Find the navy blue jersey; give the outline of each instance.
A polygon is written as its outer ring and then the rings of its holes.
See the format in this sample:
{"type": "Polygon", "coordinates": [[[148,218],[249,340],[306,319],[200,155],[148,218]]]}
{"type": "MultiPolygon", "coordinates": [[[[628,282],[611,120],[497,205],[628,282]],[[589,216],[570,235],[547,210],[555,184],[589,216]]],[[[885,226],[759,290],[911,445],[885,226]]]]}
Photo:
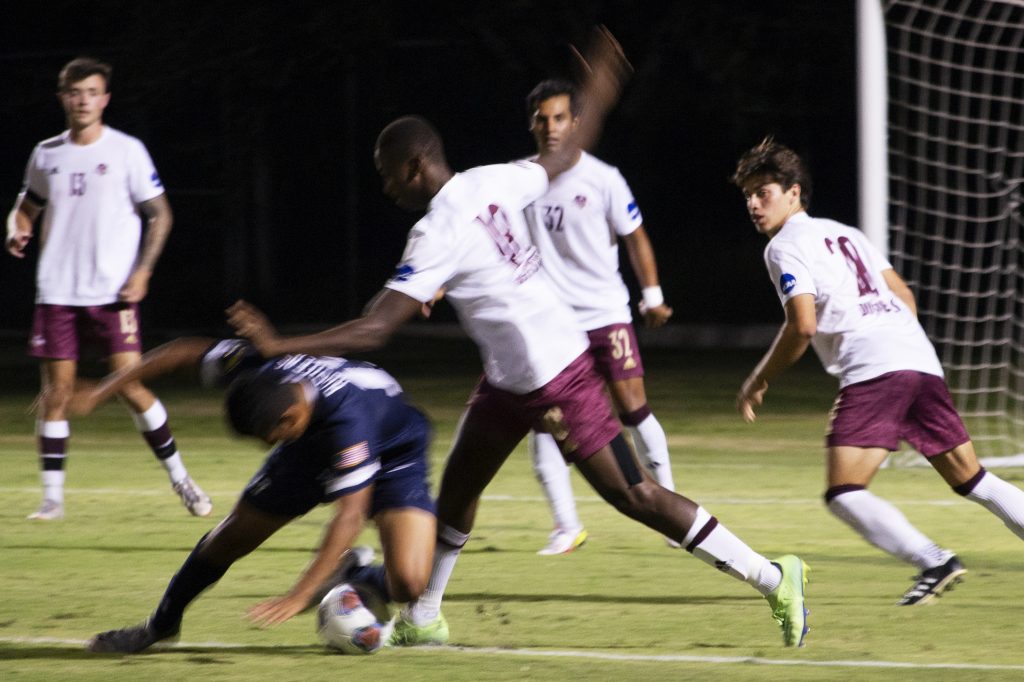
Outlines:
{"type": "Polygon", "coordinates": [[[411,467],[411,458],[426,460],[425,446],[429,431],[424,416],[404,400],[401,387],[388,373],[369,363],[338,358],[295,354],[265,360],[244,339],[218,341],[203,357],[200,364],[200,376],[204,385],[226,385],[242,371],[251,369],[278,375],[282,383],[301,383],[314,403],[313,417],[305,433],[297,439],[279,444],[271,455],[296,460],[292,465],[301,470],[305,478],[315,478],[325,502],[366,487],[389,472],[411,467]],[[420,443],[420,447],[408,448],[410,440],[420,443]]]}

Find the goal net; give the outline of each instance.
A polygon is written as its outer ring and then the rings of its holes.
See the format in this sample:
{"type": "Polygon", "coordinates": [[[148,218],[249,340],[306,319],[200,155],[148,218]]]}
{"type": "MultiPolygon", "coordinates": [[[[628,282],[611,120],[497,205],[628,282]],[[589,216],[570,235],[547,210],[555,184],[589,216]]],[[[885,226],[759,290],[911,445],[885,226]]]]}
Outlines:
{"type": "Polygon", "coordinates": [[[1024,184],[1024,0],[884,0],[888,82],[889,244],[891,261],[917,295],[920,318],[943,363],[951,393],[986,466],[1024,465],[1024,250],[1021,213],[1024,184]]]}

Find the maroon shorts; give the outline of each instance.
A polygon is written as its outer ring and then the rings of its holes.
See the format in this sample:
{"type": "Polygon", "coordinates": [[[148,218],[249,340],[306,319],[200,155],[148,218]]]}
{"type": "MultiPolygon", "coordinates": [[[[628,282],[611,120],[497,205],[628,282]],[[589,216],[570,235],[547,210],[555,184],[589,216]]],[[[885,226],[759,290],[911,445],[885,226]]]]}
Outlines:
{"type": "Polygon", "coordinates": [[[113,303],[99,306],[71,306],[44,304],[37,304],[35,308],[32,333],[29,344],[29,355],[36,358],[78,360],[83,349],[87,347],[95,347],[106,356],[121,352],[139,352],[141,348],[137,303],[113,303]]]}
{"type": "Polygon", "coordinates": [[[470,399],[466,420],[482,420],[485,424],[484,428],[502,432],[520,441],[531,429],[552,433],[562,449],[563,455],[568,462],[578,462],[586,459],[611,442],[621,431],[621,426],[615,418],[601,378],[594,370],[592,357],[585,352],[546,385],[525,395],[519,395],[494,387],[485,380],[481,380],[470,399]]]}
{"type": "Polygon", "coordinates": [[[589,353],[594,357],[596,371],[609,383],[636,377],[645,376],[633,325],[628,323],[618,323],[587,332],[590,343],[589,353]]]}
{"type": "Polygon", "coordinates": [[[947,452],[970,440],[962,421],[954,406],[946,384],[941,377],[914,371],[897,371],[866,381],[847,386],[841,390],[831,411],[826,443],[828,447],[847,446],[863,448],[884,448],[891,451],[898,450],[900,440],[905,440],[926,458],[947,452]]]}

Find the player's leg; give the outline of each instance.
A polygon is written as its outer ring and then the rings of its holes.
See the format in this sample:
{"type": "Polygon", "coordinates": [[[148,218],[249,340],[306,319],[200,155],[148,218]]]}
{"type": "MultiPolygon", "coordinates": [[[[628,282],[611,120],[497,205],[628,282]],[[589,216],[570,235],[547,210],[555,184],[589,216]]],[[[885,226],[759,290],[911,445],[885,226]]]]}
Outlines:
{"type": "Polygon", "coordinates": [[[548,501],[555,526],[549,538],[548,544],[537,553],[541,555],[555,555],[569,552],[584,543],[587,535],[578,516],[570,480],[569,469],[554,438],[549,434],[531,431],[528,438],[534,473],[548,501]]]}
{"type": "MultiPolygon", "coordinates": [[[[212,510],[211,500],[190,477],[181,456],[169,425],[168,414],[162,402],[140,382],[133,382],[124,386],[119,395],[128,408],[135,425],[167,473],[173,488],[189,511],[195,516],[208,516],[212,510]]],[[[119,350],[110,354],[109,359],[110,370],[115,371],[136,364],[141,356],[138,350],[119,350]]],[[[123,348],[125,344],[120,343],[115,335],[113,343],[119,343],[118,348],[123,348]]]]}
{"type": "Polygon", "coordinates": [[[620,420],[629,431],[640,459],[658,483],[669,490],[675,490],[666,434],[648,405],[642,377],[637,376],[608,383],[610,391],[617,408],[620,420]]]}
{"type": "Polygon", "coordinates": [[[70,433],[66,409],[73,391],[77,369],[78,350],[77,307],[36,304],[29,346],[29,355],[40,361],[40,393],[36,431],[43,489],[43,498],[40,508],[27,518],[41,520],[62,519],[64,512],[64,493],[65,469],[70,433]]]}
{"type": "Polygon", "coordinates": [[[592,371],[592,364],[585,360],[570,366],[544,389],[544,397],[555,405],[544,414],[544,424],[595,490],[619,511],[679,543],[703,561],[752,585],[769,601],[774,617],[782,627],[785,645],[800,646],[807,630],[803,587],[806,581],[806,565],[797,557],[788,555],[773,562],[755,552],[696,503],[658,484],[638,465],[634,452],[627,442],[611,412],[600,377],[592,371]]]}
{"type": "MultiPolygon", "coordinates": [[[[403,603],[415,600],[425,589],[431,573],[437,528],[435,515],[428,511],[413,507],[384,510],[373,517],[378,528],[384,557],[383,575],[385,579],[383,587],[371,578],[367,581],[374,585],[388,600],[403,603]]],[[[352,578],[365,580],[370,577],[369,573],[352,572],[352,578]]]]}
{"type": "Polygon", "coordinates": [[[973,445],[959,415],[956,411],[944,380],[934,376],[923,376],[922,381],[923,387],[910,412],[907,438],[916,449],[927,456],[930,463],[955,492],[983,506],[998,517],[1019,537],[1024,539],[1024,492],[983,468],[978,461],[973,445]]]}
{"type": "Polygon", "coordinates": [[[37,422],[37,440],[43,490],[43,500],[39,509],[27,518],[37,520],[53,520],[62,518],[64,513],[64,498],[65,468],[70,437],[70,429],[66,414],[67,405],[73,391],[78,363],[72,359],[43,359],[40,366],[41,388],[39,400],[39,418],[37,422]]]}
{"type": "Polygon", "coordinates": [[[482,382],[471,400],[470,407],[462,416],[443,472],[437,502],[437,537],[430,579],[426,588],[418,599],[406,605],[395,631],[395,644],[412,644],[425,643],[416,637],[413,628],[429,628],[441,618],[440,609],[443,595],[461,550],[467,541],[474,522],[480,495],[512,451],[530,429],[528,423],[521,421],[514,406],[503,403],[499,392],[482,382]]]}
{"type": "Polygon", "coordinates": [[[954,491],[968,499],[981,505],[1000,518],[1009,529],[1020,538],[1024,540],[1024,491],[983,468],[978,461],[971,441],[967,441],[950,451],[930,458],[929,461],[954,491]]]}
{"type": "Polygon", "coordinates": [[[886,552],[925,571],[944,564],[953,556],[952,552],[942,548],[912,525],[898,508],[866,489],[889,453],[888,448],[864,448],[848,446],[835,446],[827,449],[827,474],[828,488],[824,496],[829,511],[856,531],[869,543],[886,552]]]}
{"type": "Polygon", "coordinates": [[[807,567],[799,558],[789,555],[772,561],[757,553],[731,532],[705,509],[691,500],[656,483],[640,469],[624,437],[619,433],[611,443],[577,464],[582,474],[600,495],[620,512],[677,541],[696,557],[719,570],[748,583],[765,596],[772,608],[773,616],[782,628],[785,645],[801,646],[807,630],[804,597],[807,567]]]}
{"type": "Polygon", "coordinates": [[[102,653],[135,653],[145,650],[157,642],[175,637],[179,632],[184,612],[188,605],[206,589],[218,581],[234,562],[250,553],[295,517],[261,511],[243,499],[217,527],[202,537],[169,583],[156,609],[146,622],[137,626],[102,633],[93,638],[87,646],[92,651],[102,653]]]}

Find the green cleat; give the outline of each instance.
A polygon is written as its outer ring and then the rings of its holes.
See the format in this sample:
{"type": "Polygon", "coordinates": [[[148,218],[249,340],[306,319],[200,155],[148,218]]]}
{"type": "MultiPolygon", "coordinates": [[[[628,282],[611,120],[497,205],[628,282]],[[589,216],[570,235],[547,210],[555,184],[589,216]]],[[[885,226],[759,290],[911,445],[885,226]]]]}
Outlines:
{"type": "Polygon", "coordinates": [[[803,640],[809,629],[806,623],[808,611],[805,607],[804,585],[808,582],[807,574],[810,568],[796,555],[785,555],[771,562],[781,569],[782,579],[778,587],[765,597],[772,609],[772,616],[781,627],[785,646],[803,646],[803,640]]]}
{"type": "Polygon", "coordinates": [[[401,617],[395,622],[393,631],[388,642],[388,646],[410,646],[433,645],[443,645],[447,643],[449,638],[449,629],[448,624],[443,614],[439,613],[436,619],[427,625],[417,626],[401,617]]]}

